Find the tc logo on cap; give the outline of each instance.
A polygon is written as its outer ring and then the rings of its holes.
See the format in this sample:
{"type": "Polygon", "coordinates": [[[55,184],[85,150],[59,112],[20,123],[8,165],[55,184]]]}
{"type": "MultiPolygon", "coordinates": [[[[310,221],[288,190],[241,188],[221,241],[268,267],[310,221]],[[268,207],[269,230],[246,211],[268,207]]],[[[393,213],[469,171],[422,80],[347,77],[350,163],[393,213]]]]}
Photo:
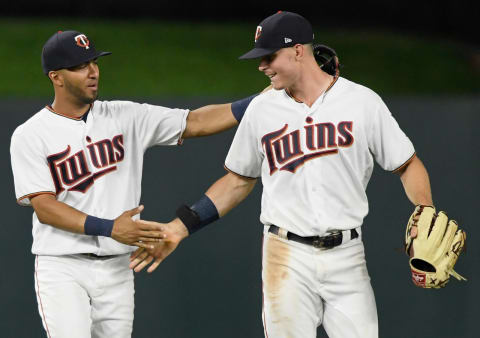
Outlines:
{"type": "Polygon", "coordinates": [[[84,48],[89,49],[89,45],[90,43],[87,37],[84,34],[80,34],[74,37],[75,40],[77,45],[84,48]]]}
{"type": "Polygon", "coordinates": [[[262,31],[262,27],[261,26],[257,26],[255,36],[255,42],[257,42],[257,41],[260,36],[262,31]]]}

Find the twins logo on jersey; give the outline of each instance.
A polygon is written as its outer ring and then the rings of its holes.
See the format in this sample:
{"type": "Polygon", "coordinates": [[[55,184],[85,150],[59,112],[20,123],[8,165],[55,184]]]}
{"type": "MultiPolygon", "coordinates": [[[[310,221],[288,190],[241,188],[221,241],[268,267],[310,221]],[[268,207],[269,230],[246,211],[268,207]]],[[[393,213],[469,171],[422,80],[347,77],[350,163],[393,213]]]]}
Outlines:
{"type": "Polygon", "coordinates": [[[338,147],[349,147],[354,143],[353,130],[353,121],[344,121],[340,122],[336,125],[332,123],[328,122],[313,124],[313,119],[307,116],[304,136],[307,149],[302,149],[301,136],[301,130],[295,130],[287,133],[288,124],[286,124],[280,129],[264,135],[261,140],[268,162],[271,176],[279,169],[293,173],[306,162],[324,156],[338,153],[338,147]]]}
{"type": "Polygon", "coordinates": [[[64,190],[67,186],[69,191],[76,191],[84,193],[91,187],[95,180],[104,175],[116,170],[116,164],[124,159],[123,135],[117,135],[110,140],[106,139],[93,143],[89,137],[86,138],[88,143],[87,147],[88,151],[86,156],[84,149],[70,156],[71,149],[70,145],[62,152],[48,156],[47,159],[55,186],[57,195],[64,190]],[[87,155],[94,167],[101,170],[93,173],[89,170],[87,162],[87,155]]]}

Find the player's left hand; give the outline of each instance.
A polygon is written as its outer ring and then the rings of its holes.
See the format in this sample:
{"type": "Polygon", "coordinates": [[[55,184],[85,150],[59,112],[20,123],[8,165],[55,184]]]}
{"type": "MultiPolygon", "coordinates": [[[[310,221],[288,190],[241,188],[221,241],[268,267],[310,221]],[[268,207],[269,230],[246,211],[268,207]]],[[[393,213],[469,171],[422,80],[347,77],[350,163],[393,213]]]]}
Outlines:
{"type": "Polygon", "coordinates": [[[130,259],[131,262],[129,266],[132,269],[136,272],[140,272],[148,265],[152,263],[147,270],[148,273],[152,273],[160,264],[161,262],[173,252],[184,238],[188,236],[188,231],[181,221],[176,219],[171,222],[162,226],[162,233],[163,239],[159,242],[155,243],[151,243],[150,248],[140,248],[133,252],[130,259]]]}
{"type": "Polygon", "coordinates": [[[448,282],[451,275],[460,280],[467,280],[453,269],[461,253],[465,250],[466,232],[459,227],[457,222],[448,218],[447,214],[443,211],[437,212],[433,206],[423,205],[418,205],[408,221],[405,237],[405,248],[406,252],[410,257],[409,262],[412,274],[412,280],[415,285],[424,288],[443,288],[448,282]],[[415,238],[412,237],[412,232],[415,232],[415,238]]]}

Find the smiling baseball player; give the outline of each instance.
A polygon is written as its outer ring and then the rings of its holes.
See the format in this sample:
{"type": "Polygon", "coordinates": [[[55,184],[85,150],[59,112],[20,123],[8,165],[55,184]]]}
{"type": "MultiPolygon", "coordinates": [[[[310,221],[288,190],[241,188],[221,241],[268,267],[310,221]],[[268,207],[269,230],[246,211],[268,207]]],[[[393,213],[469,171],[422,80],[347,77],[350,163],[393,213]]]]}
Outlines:
{"type": "Polygon", "coordinates": [[[262,178],[263,190],[260,220],[264,225],[263,258],[263,322],[266,337],[312,338],[316,336],[317,327],[322,324],[330,338],[378,338],[378,323],[376,305],[366,265],[361,227],[368,212],[368,203],[365,191],[376,161],[383,169],[398,173],[408,198],[414,205],[433,205],[427,171],[415,153],[413,145],[401,129],[380,97],[371,90],[344,78],[327,74],[317,66],[312,51],[313,31],[309,22],[297,13],[279,12],[262,21],[255,31],[255,48],[240,58],[260,58],[259,69],[269,78],[274,89],[253,98],[237,131],[225,162],[228,173],[209,188],[205,195],[191,207],[181,206],[177,211],[178,218],[164,226],[165,239],[148,252],[141,248],[132,256],[131,267],[138,271],[155,260],[147,271],[152,272],[178,245],[184,238],[224,215],[243,200],[253,188],[258,177],[262,178]]]}
{"type": "Polygon", "coordinates": [[[111,53],[97,51],[91,39],[77,31],[56,32],[45,44],[42,53],[43,70],[53,85],[55,96],[54,102],[41,110],[16,129],[11,139],[11,159],[17,200],[22,205],[34,207],[32,252],[35,256],[35,288],[39,311],[47,337],[82,338],[91,337],[122,338],[131,337],[134,305],[134,290],[133,275],[129,267],[129,254],[136,248],[131,246],[147,247],[161,236],[159,223],[135,220],[144,207],[137,207],[140,202],[143,155],[147,148],[157,145],[178,145],[182,139],[213,134],[237,125],[245,110],[237,110],[233,115],[230,104],[206,106],[193,111],[122,101],[98,101],[99,71],[96,59],[111,53]]]}

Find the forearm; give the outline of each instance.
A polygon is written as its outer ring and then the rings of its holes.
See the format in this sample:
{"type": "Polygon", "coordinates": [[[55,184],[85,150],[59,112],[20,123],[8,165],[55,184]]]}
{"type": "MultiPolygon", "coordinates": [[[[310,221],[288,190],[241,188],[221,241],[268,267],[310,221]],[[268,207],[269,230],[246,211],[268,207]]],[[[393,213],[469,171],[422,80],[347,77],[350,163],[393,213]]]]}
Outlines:
{"type": "Polygon", "coordinates": [[[150,273],[154,271],[164,259],[174,251],[182,240],[227,213],[244,199],[252,190],[257,180],[244,178],[232,173],[228,173],[212,185],[201,199],[194,204],[191,208],[183,205],[177,210],[178,217],[169,223],[164,225],[162,231],[162,241],[157,243],[146,251],[139,249],[132,255],[130,267],[138,272],[155,259],[147,271],[150,273]]]}
{"type": "Polygon", "coordinates": [[[191,111],[187,118],[187,125],[182,137],[187,138],[205,136],[222,132],[235,126],[239,123],[235,118],[232,112],[230,103],[226,104],[210,105],[191,111]]]}
{"type": "Polygon", "coordinates": [[[179,234],[183,239],[186,235],[194,233],[223,216],[242,201],[251,191],[256,183],[256,179],[248,179],[232,173],[229,173],[214,183],[202,197],[190,207],[183,205],[177,209],[177,214],[178,218],[174,222],[179,234]]]}
{"type": "Polygon", "coordinates": [[[38,218],[41,223],[50,225],[63,230],[75,233],[84,234],[84,226],[87,215],[79,210],[75,209],[64,203],[57,201],[54,196],[45,194],[43,195],[39,195],[31,199],[32,205],[38,218]]]}
{"type": "Polygon", "coordinates": [[[256,179],[252,179],[244,178],[232,173],[229,173],[216,182],[207,190],[206,194],[212,201],[215,205],[218,211],[220,217],[222,217],[245,199],[252,190],[256,183],[256,179]]]}
{"type": "MultiPolygon", "coordinates": [[[[187,125],[182,137],[187,138],[205,136],[218,133],[234,127],[240,122],[250,103],[258,94],[255,94],[232,103],[205,106],[190,112],[187,118],[187,125]]],[[[268,86],[264,91],[271,89],[268,86]]]]}
{"type": "Polygon", "coordinates": [[[400,178],[404,188],[406,194],[410,201],[415,205],[433,205],[432,195],[431,190],[429,177],[426,169],[423,164],[418,157],[415,156],[412,160],[402,172],[400,172],[400,178]]]}
{"type": "Polygon", "coordinates": [[[133,220],[132,217],[140,213],[143,209],[142,205],[124,212],[115,219],[108,219],[98,218],[84,213],[64,203],[57,201],[53,195],[42,194],[32,198],[31,203],[40,222],[65,231],[92,236],[99,236],[110,237],[118,242],[129,245],[134,245],[145,248],[150,248],[152,242],[156,242],[160,240],[162,235],[160,231],[162,229],[160,224],[155,222],[142,220],[133,220]]]}

